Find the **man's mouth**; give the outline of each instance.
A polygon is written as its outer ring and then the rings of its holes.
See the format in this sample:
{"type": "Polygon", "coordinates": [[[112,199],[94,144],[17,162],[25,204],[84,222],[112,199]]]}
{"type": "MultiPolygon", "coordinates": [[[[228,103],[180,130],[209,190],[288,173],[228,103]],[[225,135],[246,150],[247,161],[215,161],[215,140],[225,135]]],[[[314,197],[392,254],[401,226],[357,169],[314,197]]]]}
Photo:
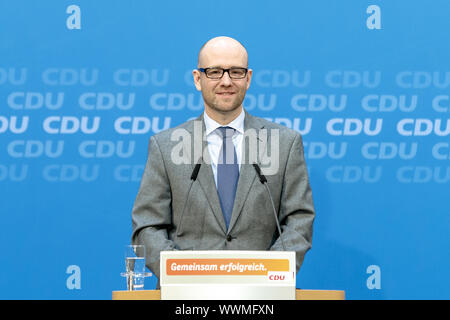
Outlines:
{"type": "Polygon", "coordinates": [[[219,92],[216,94],[223,96],[230,96],[234,94],[234,92],[219,92]]]}

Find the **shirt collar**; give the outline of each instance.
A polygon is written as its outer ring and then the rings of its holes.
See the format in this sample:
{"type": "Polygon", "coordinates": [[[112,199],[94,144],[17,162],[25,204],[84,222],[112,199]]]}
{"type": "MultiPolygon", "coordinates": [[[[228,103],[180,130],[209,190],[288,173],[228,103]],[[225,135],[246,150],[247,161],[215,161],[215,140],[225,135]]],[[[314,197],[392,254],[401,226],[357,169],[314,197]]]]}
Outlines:
{"type": "MultiPolygon", "coordinates": [[[[242,134],[244,134],[244,125],[245,113],[242,107],[241,113],[238,116],[238,117],[228,124],[226,126],[230,127],[242,134]]],[[[204,115],[205,130],[206,135],[208,135],[218,128],[223,126],[208,116],[206,112],[204,112],[203,117],[204,115]]]]}

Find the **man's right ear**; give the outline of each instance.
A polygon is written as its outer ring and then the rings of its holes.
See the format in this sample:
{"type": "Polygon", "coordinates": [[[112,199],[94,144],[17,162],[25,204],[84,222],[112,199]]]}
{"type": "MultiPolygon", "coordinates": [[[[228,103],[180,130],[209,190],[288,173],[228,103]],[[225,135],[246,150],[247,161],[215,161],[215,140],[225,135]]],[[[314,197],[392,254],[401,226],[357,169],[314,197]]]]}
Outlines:
{"type": "Polygon", "coordinates": [[[195,86],[198,91],[201,91],[200,76],[201,76],[200,71],[199,71],[196,69],[194,69],[192,73],[193,73],[193,77],[195,86]]]}

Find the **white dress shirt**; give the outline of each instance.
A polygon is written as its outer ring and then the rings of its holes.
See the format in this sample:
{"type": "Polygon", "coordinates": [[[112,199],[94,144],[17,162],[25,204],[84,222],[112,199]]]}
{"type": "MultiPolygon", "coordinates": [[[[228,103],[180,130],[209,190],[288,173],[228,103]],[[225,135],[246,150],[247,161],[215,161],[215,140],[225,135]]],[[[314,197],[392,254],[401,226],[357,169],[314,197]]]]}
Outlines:
{"type": "Polygon", "coordinates": [[[204,112],[204,118],[206,133],[206,137],[208,145],[209,154],[211,159],[211,165],[213,172],[216,186],[217,188],[217,168],[218,160],[220,152],[222,145],[222,138],[220,132],[216,128],[223,127],[230,127],[235,129],[232,139],[235,148],[238,165],[240,170],[241,163],[242,149],[242,142],[244,134],[244,123],[245,113],[243,109],[242,110],[238,117],[228,124],[223,126],[212,119],[204,112]]]}

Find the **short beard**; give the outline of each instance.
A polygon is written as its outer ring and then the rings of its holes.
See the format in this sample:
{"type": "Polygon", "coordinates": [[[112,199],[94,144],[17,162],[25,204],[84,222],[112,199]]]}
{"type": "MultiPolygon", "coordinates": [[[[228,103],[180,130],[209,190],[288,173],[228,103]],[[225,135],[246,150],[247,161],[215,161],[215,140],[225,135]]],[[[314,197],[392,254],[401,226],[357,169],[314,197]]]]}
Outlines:
{"type": "MultiPolygon", "coordinates": [[[[222,108],[215,102],[208,104],[209,107],[213,110],[224,115],[225,115],[232,112],[236,110],[240,107],[242,106],[244,98],[245,98],[245,93],[242,95],[240,95],[238,96],[233,104],[231,109],[224,110],[224,108],[222,108]]],[[[203,95],[204,100],[206,101],[205,97],[203,95]]]]}

